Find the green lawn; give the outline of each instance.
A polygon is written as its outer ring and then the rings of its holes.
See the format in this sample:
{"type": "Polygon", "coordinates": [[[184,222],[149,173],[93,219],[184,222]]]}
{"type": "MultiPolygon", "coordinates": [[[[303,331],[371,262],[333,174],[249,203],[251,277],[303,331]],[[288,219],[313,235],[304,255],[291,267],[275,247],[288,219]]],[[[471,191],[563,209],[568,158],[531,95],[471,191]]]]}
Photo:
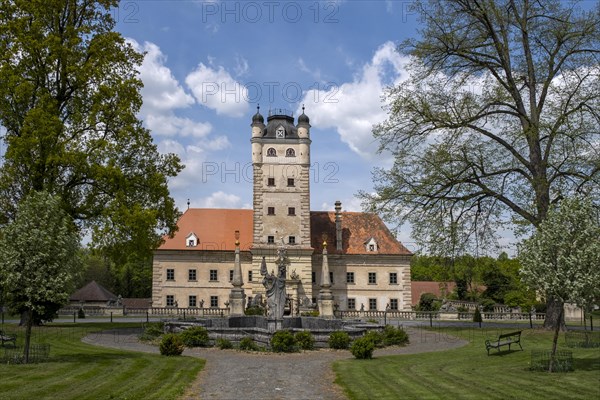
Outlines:
{"type": "MultiPolygon", "coordinates": [[[[471,341],[466,347],[441,352],[380,357],[369,360],[347,360],[336,362],[333,367],[337,377],[336,382],[340,384],[351,399],[520,399],[600,399],[600,349],[573,349],[560,345],[558,350],[572,350],[575,371],[567,373],[532,372],[528,369],[531,356],[530,350],[551,350],[552,333],[528,330],[524,331],[521,340],[524,351],[513,351],[487,355],[484,343],[486,335],[492,336],[495,332],[472,329],[445,329],[441,332],[461,337],[471,341]]],[[[564,335],[559,342],[564,343],[564,335]]]]}
{"type": "MultiPolygon", "coordinates": [[[[25,365],[0,365],[0,396],[3,400],[14,399],[95,399],[175,399],[183,394],[186,388],[190,385],[204,365],[204,360],[187,357],[171,357],[116,350],[88,345],[79,341],[84,335],[100,330],[132,326],[132,324],[70,324],[62,324],[35,328],[32,337],[34,343],[47,343],[51,345],[50,360],[44,363],[25,365]]],[[[23,331],[14,326],[5,325],[4,330],[18,334],[18,345],[23,345],[23,331]]]]}

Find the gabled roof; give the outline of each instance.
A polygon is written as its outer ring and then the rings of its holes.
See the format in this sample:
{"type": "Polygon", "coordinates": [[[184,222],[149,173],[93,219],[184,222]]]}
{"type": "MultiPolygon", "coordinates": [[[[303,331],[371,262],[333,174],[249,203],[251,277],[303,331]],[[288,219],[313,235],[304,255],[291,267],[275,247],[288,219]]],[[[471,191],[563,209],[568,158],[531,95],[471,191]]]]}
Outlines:
{"type": "Polygon", "coordinates": [[[240,230],[240,250],[248,250],[252,244],[253,238],[253,210],[249,209],[204,209],[190,208],[184,212],[177,224],[179,229],[172,238],[164,237],[165,241],[158,249],[165,250],[235,250],[235,231],[240,230]],[[193,232],[200,239],[196,247],[187,247],[186,238],[193,232]]]}
{"type": "Polygon", "coordinates": [[[357,212],[341,212],[342,228],[342,251],[336,250],[336,235],[335,212],[318,211],[320,212],[311,212],[311,243],[316,252],[322,252],[323,233],[327,235],[328,249],[328,253],[349,254],[363,254],[410,255],[413,254],[394,237],[378,215],[373,213],[357,212]],[[378,251],[374,252],[370,252],[365,249],[365,245],[370,239],[374,239],[377,244],[378,251]]]}
{"type": "Polygon", "coordinates": [[[99,284],[95,281],[91,281],[91,282],[81,288],[71,295],[70,301],[99,302],[103,302],[111,300],[116,300],[118,297],[99,284]]]}
{"type": "MultiPolygon", "coordinates": [[[[249,250],[252,245],[253,237],[253,209],[188,209],[181,217],[178,224],[179,229],[172,239],[167,237],[158,250],[220,250],[231,251],[235,249],[235,231],[240,230],[240,250],[249,250]],[[199,237],[200,241],[196,247],[187,247],[185,239],[192,231],[199,237]]],[[[323,233],[327,235],[329,253],[350,254],[364,254],[409,255],[413,254],[399,242],[394,237],[378,215],[372,213],[352,212],[342,212],[342,226],[343,250],[337,252],[335,242],[336,235],[335,220],[335,212],[313,211],[311,215],[311,245],[317,253],[322,253],[323,233]],[[367,252],[364,243],[372,238],[377,242],[378,252],[367,252]]]]}

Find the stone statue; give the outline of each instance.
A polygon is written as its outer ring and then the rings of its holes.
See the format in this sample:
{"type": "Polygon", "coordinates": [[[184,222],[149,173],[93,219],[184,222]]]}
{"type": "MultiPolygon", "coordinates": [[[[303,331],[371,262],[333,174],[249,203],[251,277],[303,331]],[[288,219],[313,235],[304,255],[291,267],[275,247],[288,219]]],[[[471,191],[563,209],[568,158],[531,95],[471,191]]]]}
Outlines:
{"type": "Polygon", "coordinates": [[[286,289],[285,285],[286,277],[286,270],[289,262],[285,248],[283,247],[278,250],[278,257],[276,261],[278,269],[277,275],[273,271],[268,274],[265,258],[262,260],[260,272],[263,277],[262,283],[266,290],[267,304],[267,317],[274,319],[281,319],[283,318],[286,301],[286,289]]]}

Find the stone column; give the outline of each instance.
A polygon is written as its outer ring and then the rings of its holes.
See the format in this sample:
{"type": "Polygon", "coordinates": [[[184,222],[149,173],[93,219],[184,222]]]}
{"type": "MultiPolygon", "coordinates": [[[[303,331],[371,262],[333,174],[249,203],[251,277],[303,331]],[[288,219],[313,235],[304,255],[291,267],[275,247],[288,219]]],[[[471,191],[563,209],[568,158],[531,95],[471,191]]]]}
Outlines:
{"type": "Polygon", "coordinates": [[[331,290],[331,283],[329,273],[328,261],[327,254],[327,244],[324,240],[323,245],[321,280],[318,303],[320,316],[326,318],[332,318],[334,315],[334,303],[333,296],[331,290]]]}
{"type": "Polygon", "coordinates": [[[240,259],[240,253],[239,230],[234,233],[236,238],[235,247],[235,256],[232,285],[233,285],[229,298],[230,316],[243,316],[245,308],[245,292],[244,294],[242,273],[240,259]]]}

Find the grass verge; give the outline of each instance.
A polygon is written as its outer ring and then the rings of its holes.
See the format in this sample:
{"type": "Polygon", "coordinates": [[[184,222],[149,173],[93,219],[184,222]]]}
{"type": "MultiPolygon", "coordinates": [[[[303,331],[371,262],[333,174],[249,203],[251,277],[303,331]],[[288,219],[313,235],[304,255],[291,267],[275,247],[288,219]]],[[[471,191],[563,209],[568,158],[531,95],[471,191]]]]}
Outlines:
{"type": "Polygon", "coordinates": [[[377,357],[371,360],[345,360],[334,363],[336,383],[340,384],[350,399],[550,399],[600,399],[600,349],[566,348],[563,340],[558,349],[573,351],[575,372],[561,373],[533,372],[529,370],[531,350],[550,350],[552,343],[552,333],[536,330],[524,330],[521,340],[524,351],[504,351],[487,355],[484,343],[486,337],[493,337],[497,332],[467,328],[447,328],[438,331],[437,340],[442,340],[449,335],[469,340],[468,346],[452,350],[420,354],[377,357]]]}
{"type": "MultiPolygon", "coordinates": [[[[81,323],[76,325],[70,324],[56,324],[35,328],[32,334],[32,343],[46,343],[51,345],[50,359],[45,363],[24,365],[0,365],[0,391],[3,400],[16,399],[145,399],[175,399],[182,395],[187,387],[191,384],[204,365],[204,360],[187,357],[169,357],[93,346],[81,342],[81,338],[91,333],[106,329],[140,327],[140,324],[91,324],[81,323]]],[[[18,334],[17,345],[23,345],[24,332],[18,327],[5,325],[3,329],[18,334]]]]}

